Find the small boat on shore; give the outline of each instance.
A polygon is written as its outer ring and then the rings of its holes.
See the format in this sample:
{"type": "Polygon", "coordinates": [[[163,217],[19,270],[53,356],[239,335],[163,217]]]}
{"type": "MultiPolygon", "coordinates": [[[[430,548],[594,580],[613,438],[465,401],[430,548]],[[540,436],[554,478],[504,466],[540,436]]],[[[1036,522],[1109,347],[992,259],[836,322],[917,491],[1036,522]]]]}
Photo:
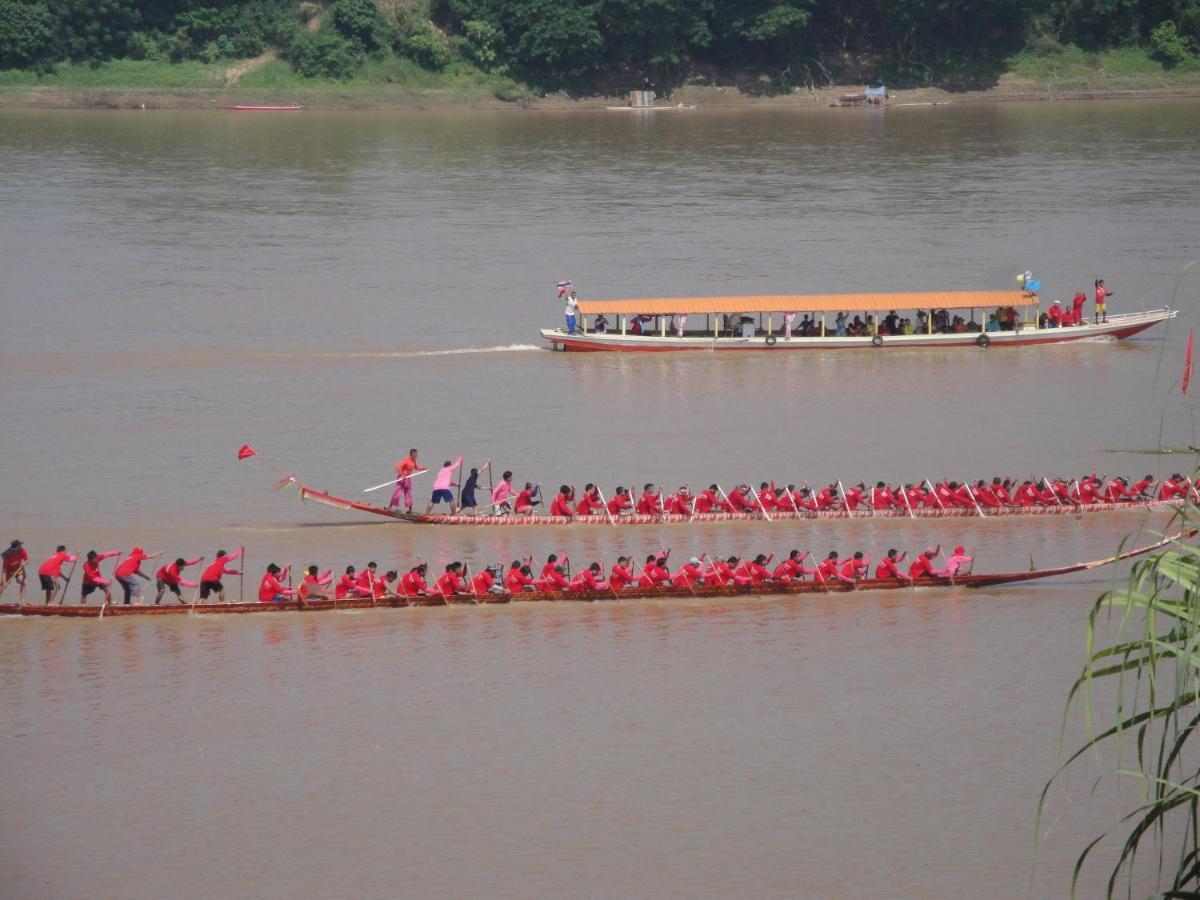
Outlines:
{"type": "Polygon", "coordinates": [[[236,104],[232,105],[223,105],[222,109],[233,111],[281,112],[293,112],[303,110],[302,106],[297,104],[276,106],[272,105],[257,105],[236,104]]]}
{"type": "Polygon", "coordinates": [[[922,577],[910,580],[870,578],[847,583],[841,580],[773,582],[739,585],[676,587],[634,587],[621,590],[558,591],[445,596],[434,594],[414,597],[390,596],[376,599],[356,597],[337,600],[292,599],[272,602],[244,602],[164,605],[141,605],[105,604],[100,606],[20,604],[0,604],[0,616],[33,616],[94,619],[129,616],[214,615],[293,612],[314,612],[470,604],[504,604],[514,602],[591,602],[637,600],[715,600],[748,597],[784,597],[800,595],[853,594],[881,591],[905,591],[934,589],[987,588],[1093,570],[1153,551],[1180,538],[1176,535],[1158,542],[1103,559],[1060,567],[1017,572],[957,575],[953,577],[922,577]]]}
{"type": "Polygon", "coordinates": [[[1024,290],[808,295],[727,296],[578,301],[580,327],[572,334],[561,328],[540,330],[541,337],[555,350],[641,352],[736,350],[774,351],[970,347],[1014,347],[1101,339],[1122,340],[1176,316],[1178,311],[1167,308],[1107,316],[1105,320],[1049,328],[1039,313],[1039,297],[1024,290]],[[837,327],[839,314],[860,320],[858,329],[837,327]],[[1011,310],[1011,317],[1002,323],[998,314],[1011,310]],[[597,317],[603,317],[603,329],[596,329],[597,317]]]}
{"type": "Polygon", "coordinates": [[[882,510],[864,507],[851,511],[843,508],[818,511],[777,509],[767,514],[760,512],[714,512],[689,515],[670,514],[656,515],[629,514],[613,517],[603,514],[581,516],[527,515],[456,515],[407,513],[394,509],[337,496],[299,484],[299,496],[302,501],[311,501],[336,509],[357,511],[406,523],[420,525],[512,526],[516,527],[590,525],[607,526],[757,522],[832,521],[854,519],[915,519],[1078,515],[1105,512],[1140,510],[1174,510],[1182,504],[1180,500],[1157,500],[1035,506],[1008,506],[984,509],[922,507],[909,510],[901,509],[882,510]]]}

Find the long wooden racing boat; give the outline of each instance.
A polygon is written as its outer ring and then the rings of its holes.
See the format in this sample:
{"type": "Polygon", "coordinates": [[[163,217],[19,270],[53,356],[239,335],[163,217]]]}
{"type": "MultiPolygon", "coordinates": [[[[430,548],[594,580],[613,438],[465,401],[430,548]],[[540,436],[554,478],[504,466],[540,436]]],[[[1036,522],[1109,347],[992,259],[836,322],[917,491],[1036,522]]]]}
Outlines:
{"type": "Polygon", "coordinates": [[[356,511],[411,524],[430,525],[498,525],[502,526],[577,525],[650,525],[750,521],[790,522],[801,520],[833,520],[879,518],[948,518],[1074,515],[1113,511],[1175,509],[1182,505],[1180,500],[1160,500],[1025,507],[1016,505],[991,508],[928,508],[876,510],[864,507],[851,511],[843,509],[816,511],[772,511],[767,518],[761,513],[698,513],[692,516],[672,514],[657,515],[629,514],[611,518],[604,514],[584,516],[522,515],[461,515],[408,513],[342,497],[301,485],[298,490],[301,500],[314,502],[337,509],[356,511]]]}
{"type": "Polygon", "coordinates": [[[552,349],[571,351],[653,351],[722,350],[795,351],[806,350],[974,347],[1013,347],[1100,339],[1122,340],[1178,314],[1169,308],[1108,315],[1105,322],[1089,322],[1063,327],[1040,327],[1038,294],[1017,290],[804,295],[721,296],[578,301],[579,327],[571,334],[561,327],[539,331],[552,349]],[[838,312],[865,316],[865,333],[837,335],[834,322],[838,312]],[[933,323],[936,312],[963,313],[963,330],[938,332],[933,323]],[[1020,310],[1013,327],[987,331],[991,313],[1009,308],[1020,310]],[[910,333],[888,333],[880,326],[890,313],[898,313],[914,325],[910,333]],[[799,336],[805,318],[813,324],[810,336],[799,336]],[[595,321],[603,315],[606,328],[598,332],[595,321]],[[786,324],[789,315],[794,327],[789,336],[786,324]]]}
{"type": "Polygon", "coordinates": [[[737,598],[751,596],[783,596],[925,589],[967,588],[976,589],[1036,580],[1092,570],[1147,553],[1180,539],[1181,535],[1174,535],[1155,543],[1098,560],[1054,568],[1002,573],[958,575],[952,578],[882,579],[864,579],[851,583],[831,580],[821,581],[768,582],[746,585],[641,588],[635,587],[619,591],[608,590],[510,593],[454,596],[387,597],[376,600],[368,598],[348,598],[340,600],[288,600],[272,602],[154,605],[80,605],[0,604],[0,615],[87,618],[139,615],[191,615],[308,612],[464,604],[497,604],[540,601],[559,602],[581,601],[737,598]]]}

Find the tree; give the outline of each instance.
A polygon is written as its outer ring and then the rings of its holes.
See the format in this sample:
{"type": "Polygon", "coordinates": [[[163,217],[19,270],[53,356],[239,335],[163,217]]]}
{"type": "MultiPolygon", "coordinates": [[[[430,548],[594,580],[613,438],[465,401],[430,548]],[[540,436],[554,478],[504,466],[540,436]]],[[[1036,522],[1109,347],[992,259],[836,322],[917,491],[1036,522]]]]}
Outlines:
{"type": "Polygon", "coordinates": [[[134,0],[54,0],[52,11],[58,16],[63,52],[68,58],[79,61],[97,62],[123,55],[130,36],[139,25],[141,17],[134,0]]]}
{"type": "Polygon", "coordinates": [[[56,40],[56,19],[45,3],[32,3],[21,0],[0,0],[0,69],[13,68],[37,68],[45,65],[53,59],[56,40]]]}

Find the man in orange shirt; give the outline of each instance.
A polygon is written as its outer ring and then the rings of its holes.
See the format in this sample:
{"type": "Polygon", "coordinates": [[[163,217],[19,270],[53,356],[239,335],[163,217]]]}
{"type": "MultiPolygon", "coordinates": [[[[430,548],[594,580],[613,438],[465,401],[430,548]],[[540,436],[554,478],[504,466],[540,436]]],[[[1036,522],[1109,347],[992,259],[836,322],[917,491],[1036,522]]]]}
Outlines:
{"type": "Polygon", "coordinates": [[[399,506],[400,500],[403,496],[407,513],[412,513],[413,501],[411,476],[417,472],[426,471],[417,463],[418,452],[417,448],[412,448],[407,456],[396,464],[395,468],[398,478],[393,494],[389,503],[389,508],[399,506]]]}

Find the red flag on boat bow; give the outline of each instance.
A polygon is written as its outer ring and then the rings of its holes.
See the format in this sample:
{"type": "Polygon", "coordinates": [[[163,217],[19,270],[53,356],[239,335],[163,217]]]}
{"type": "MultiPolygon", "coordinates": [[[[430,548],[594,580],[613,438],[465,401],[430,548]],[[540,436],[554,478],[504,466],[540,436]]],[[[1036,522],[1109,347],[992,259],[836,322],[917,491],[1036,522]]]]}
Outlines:
{"type": "Polygon", "coordinates": [[[239,461],[256,455],[256,452],[247,444],[243,444],[237,453],[237,458],[239,461]]]}
{"type": "Polygon", "coordinates": [[[1182,394],[1186,395],[1188,389],[1193,368],[1193,331],[1190,330],[1185,357],[1184,369],[1181,380],[1181,390],[1182,394]]]}

